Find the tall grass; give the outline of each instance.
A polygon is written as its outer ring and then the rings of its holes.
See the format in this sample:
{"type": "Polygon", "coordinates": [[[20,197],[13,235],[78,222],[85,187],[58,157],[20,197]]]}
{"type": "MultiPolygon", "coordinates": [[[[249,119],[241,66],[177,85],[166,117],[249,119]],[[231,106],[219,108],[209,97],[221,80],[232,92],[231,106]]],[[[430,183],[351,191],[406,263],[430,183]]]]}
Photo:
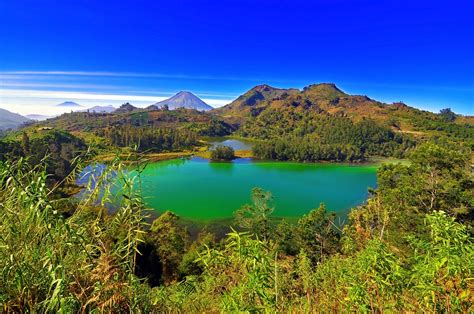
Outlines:
{"type": "Polygon", "coordinates": [[[137,178],[128,175],[122,162],[115,160],[99,178],[95,178],[99,184],[89,185],[88,197],[76,203],[72,198],[67,206],[74,208],[71,216],[67,218],[61,214],[64,203],[53,199],[54,191],[58,186],[49,187],[47,174],[43,164],[32,166],[23,158],[15,161],[0,164],[0,268],[1,272],[0,301],[5,312],[43,311],[61,311],[66,312],[95,309],[107,311],[130,311],[137,307],[146,308],[146,299],[140,299],[147,288],[133,274],[136,260],[137,248],[143,237],[143,205],[136,187],[137,178]],[[122,201],[116,213],[110,217],[104,214],[105,209],[97,202],[100,195],[103,203],[108,199],[110,192],[110,185],[106,184],[112,171],[124,187],[122,201]]]}

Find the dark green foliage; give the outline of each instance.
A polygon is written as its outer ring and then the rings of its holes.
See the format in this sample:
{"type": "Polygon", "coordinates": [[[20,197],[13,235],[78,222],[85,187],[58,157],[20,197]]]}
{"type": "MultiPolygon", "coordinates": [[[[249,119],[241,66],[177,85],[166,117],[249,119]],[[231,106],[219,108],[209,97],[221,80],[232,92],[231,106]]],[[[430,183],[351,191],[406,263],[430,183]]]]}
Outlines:
{"type": "Polygon", "coordinates": [[[178,267],[178,272],[181,278],[186,276],[199,275],[203,272],[203,265],[200,263],[198,261],[202,252],[215,246],[216,242],[215,235],[211,233],[205,232],[201,232],[198,236],[196,240],[189,246],[189,248],[183,256],[180,263],[178,267]]]}
{"type": "Polygon", "coordinates": [[[189,236],[187,230],[179,224],[179,217],[173,213],[168,211],[153,221],[150,231],[148,235],[149,241],[153,246],[161,264],[163,280],[167,282],[177,279],[176,274],[177,276],[176,268],[177,269],[189,244],[189,236]]]}
{"type": "Polygon", "coordinates": [[[311,162],[322,161],[336,161],[341,162],[345,161],[352,162],[363,161],[367,157],[356,146],[339,144],[321,144],[308,138],[301,138],[293,137],[257,143],[253,147],[254,156],[260,159],[273,160],[287,160],[311,162]]]}
{"type": "Polygon", "coordinates": [[[22,147],[23,151],[25,154],[29,154],[30,152],[30,141],[28,136],[26,132],[23,132],[22,137],[22,147]]]}
{"type": "Polygon", "coordinates": [[[236,211],[234,215],[236,224],[240,227],[251,232],[253,234],[260,238],[268,239],[270,235],[270,223],[269,219],[274,209],[271,205],[272,197],[271,193],[263,190],[260,188],[254,188],[251,194],[252,204],[248,204],[236,211]]]}
{"type": "Polygon", "coordinates": [[[398,209],[407,209],[428,212],[436,210],[442,210],[456,215],[471,216],[474,208],[474,182],[470,170],[470,151],[460,146],[441,146],[430,143],[426,143],[419,146],[409,157],[410,165],[389,165],[382,167],[379,171],[378,181],[380,194],[398,209]]]}
{"type": "Polygon", "coordinates": [[[220,145],[218,145],[218,146],[211,150],[211,160],[216,161],[227,161],[231,160],[235,158],[235,153],[233,148],[228,146],[220,145]]]}
{"type": "Polygon", "coordinates": [[[445,121],[449,122],[453,122],[456,118],[456,114],[449,108],[444,108],[446,109],[441,109],[439,114],[445,121]]]}
{"type": "Polygon", "coordinates": [[[312,115],[308,113],[294,113],[288,116],[280,114],[276,111],[267,110],[255,120],[249,120],[242,128],[243,135],[259,138],[268,139],[268,141],[260,143],[254,146],[254,153],[256,157],[264,159],[307,161],[317,161],[321,160],[332,161],[347,161],[354,162],[363,160],[370,155],[403,157],[408,150],[414,146],[414,142],[408,138],[401,136],[371,120],[365,120],[355,123],[348,118],[329,116],[312,115]]]}
{"type": "Polygon", "coordinates": [[[33,164],[40,164],[42,159],[46,156],[49,156],[46,160],[47,164],[47,172],[54,175],[57,180],[65,178],[69,174],[72,169],[71,161],[87,148],[83,141],[67,132],[55,130],[47,131],[43,136],[30,139],[30,154],[25,154],[30,158],[29,161],[33,164]]]}
{"type": "Polygon", "coordinates": [[[414,127],[418,130],[432,132],[438,137],[446,137],[454,141],[462,141],[468,143],[472,149],[474,146],[474,124],[460,124],[450,121],[453,117],[449,112],[447,118],[443,115],[437,115],[433,117],[416,116],[412,119],[414,127]]]}
{"type": "Polygon", "coordinates": [[[300,252],[301,248],[301,240],[299,236],[299,229],[295,228],[294,224],[290,223],[286,220],[282,220],[276,227],[272,235],[272,239],[277,246],[278,251],[291,256],[296,256],[300,252]]]}
{"type": "Polygon", "coordinates": [[[324,204],[321,204],[319,208],[313,210],[298,221],[298,235],[301,247],[307,255],[310,260],[315,264],[321,261],[325,257],[335,254],[339,248],[339,241],[340,233],[337,229],[338,227],[335,223],[336,215],[333,213],[328,213],[324,204]]]}
{"type": "Polygon", "coordinates": [[[173,151],[193,148],[194,146],[198,145],[198,138],[196,134],[190,131],[182,129],[159,128],[147,127],[137,127],[126,126],[122,127],[118,127],[108,128],[97,134],[109,139],[112,145],[123,147],[132,147],[137,146],[139,151],[150,151],[154,152],[173,151]]]}
{"type": "Polygon", "coordinates": [[[46,171],[53,177],[50,178],[58,181],[63,179],[72,171],[72,160],[86,150],[86,146],[83,140],[67,132],[52,129],[54,130],[43,130],[35,131],[29,135],[23,131],[21,135],[21,140],[8,140],[0,141],[0,160],[15,159],[22,157],[27,157],[28,162],[32,165],[42,164],[43,158],[46,163],[46,171]]]}
{"type": "Polygon", "coordinates": [[[235,131],[235,128],[227,123],[220,120],[214,116],[211,116],[206,124],[200,123],[191,123],[185,126],[186,128],[202,136],[225,136],[230,134],[235,131]]]}

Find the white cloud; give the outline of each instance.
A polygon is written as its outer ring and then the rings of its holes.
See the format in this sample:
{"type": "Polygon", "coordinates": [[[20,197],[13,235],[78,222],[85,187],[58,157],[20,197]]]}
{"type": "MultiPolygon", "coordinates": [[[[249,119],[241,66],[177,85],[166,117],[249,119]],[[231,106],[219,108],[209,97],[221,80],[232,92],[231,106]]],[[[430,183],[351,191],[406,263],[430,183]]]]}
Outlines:
{"type": "Polygon", "coordinates": [[[113,100],[134,101],[159,101],[167,98],[166,97],[133,95],[111,94],[92,93],[69,91],[55,91],[41,90],[7,89],[1,89],[0,94],[4,97],[11,97],[34,98],[72,99],[93,100],[113,100]]]}
{"type": "MultiPolygon", "coordinates": [[[[139,107],[143,107],[168,98],[164,96],[135,95],[129,94],[107,94],[87,92],[63,91],[39,90],[9,89],[0,89],[0,107],[8,110],[22,114],[58,114],[69,111],[71,109],[54,106],[62,101],[74,101],[86,108],[98,105],[113,105],[118,106],[126,102],[129,102],[139,107]]],[[[203,101],[214,107],[218,107],[230,103],[230,99],[219,99],[203,98],[203,101]]]]}
{"type": "Polygon", "coordinates": [[[0,85],[2,87],[38,87],[61,88],[65,88],[80,89],[84,88],[95,89],[102,89],[106,88],[111,89],[120,89],[120,86],[110,85],[87,84],[74,84],[52,83],[39,83],[23,82],[19,82],[12,81],[8,82],[1,82],[0,85]]]}
{"type": "Polygon", "coordinates": [[[127,78],[125,77],[146,78],[166,78],[179,79],[202,80],[221,80],[244,81],[256,81],[277,82],[278,80],[271,79],[271,80],[260,78],[241,77],[231,76],[196,75],[180,74],[151,73],[131,72],[96,71],[95,71],[4,71],[0,72],[0,76],[10,77],[15,76],[31,75],[48,76],[78,76],[101,77],[120,77],[127,78]]]}
{"type": "MultiPolygon", "coordinates": [[[[169,98],[162,96],[148,96],[140,95],[118,94],[110,94],[92,93],[69,91],[60,91],[38,90],[10,89],[0,89],[0,97],[11,97],[34,98],[64,99],[100,100],[114,100],[128,102],[126,101],[156,102],[169,98]]],[[[202,98],[206,103],[217,106],[229,103],[229,99],[210,99],[202,98]]]]}

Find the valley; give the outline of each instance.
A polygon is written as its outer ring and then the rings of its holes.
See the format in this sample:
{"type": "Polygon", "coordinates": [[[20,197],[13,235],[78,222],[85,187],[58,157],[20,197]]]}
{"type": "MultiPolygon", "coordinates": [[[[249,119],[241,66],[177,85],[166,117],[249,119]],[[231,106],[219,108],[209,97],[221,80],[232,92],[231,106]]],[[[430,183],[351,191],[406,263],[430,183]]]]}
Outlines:
{"type": "MultiPolygon", "coordinates": [[[[93,282],[101,262],[93,255],[126,254],[122,260],[131,279],[116,279],[122,283],[138,280],[127,288],[140,298],[141,305],[160,311],[178,307],[184,311],[194,311],[198,299],[207,300],[199,309],[222,309],[213,300],[229,296],[214,291],[207,283],[222,280],[217,286],[234,291],[261,271],[265,279],[255,279],[259,285],[266,280],[280,280],[299,297],[275,295],[273,288],[263,288],[263,296],[255,296],[234,309],[260,302],[269,308],[276,307],[272,300],[283,302],[279,309],[305,308],[322,300],[324,309],[338,308],[351,289],[362,289],[381,308],[401,309],[405,306],[431,308],[432,302],[424,301],[434,290],[414,287],[409,280],[425,285],[427,281],[417,270],[453,258],[457,273],[448,278],[462,282],[455,292],[437,292],[442,301],[456,299],[458,309],[468,309],[470,302],[465,295],[473,286],[468,280],[468,261],[472,260],[472,216],[474,205],[472,165],[474,141],[473,117],[457,115],[447,108],[437,114],[416,109],[401,103],[385,104],[363,96],[348,95],[332,84],[315,84],[302,89],[279,89],[264,85],[256,86],[226,106],[215,109],[206,108],[196,96],[181,92],[164,102],[139,108],[127,102],[119,107],[95,107],[88,109],[71,102],[62,103],[81,109],[39,121],[24,120],[3,132],[0,141],[0,186],[2,222],[16,229],[0,229],[9,245],[0,248],[0,254],[16,254],[27,260],[30,251],[38,250],[43,257],[51,247],[65,244],[76,248],[65,255],[75,261],[68,269],[68,280],[75,283],[76,269],[87,269],[92,261],[94,269],[79,274],[93,282]],[[28,241],[30,227],[45,240],[24,249],[10,250],[28,241]],[[172,299],[183,285],[190,285],[189,299],[178,304],[172,299]],[[388,292],[381,295],[358,285],[361,281],[388,292]],[[368,269],[384,280],[366,278],[368,269]],[[226,272],[238,275],[243,281],[232,281],[226,272]],[[458,244],[445,246],[438,236],[458,244]],[[378,269],[379,262],[389,266],[387,271],[378,269]],[[406,299],[402,307],[398,302],[400,293],[406,299]],[[333,274],[342,284],[334,285],[333,274]],[[285,268],[292,278],[283,276],[285,268]],[[372,258],[378,262],[367,265],[372,258]],[[95,250],[99,242],[104,246],[95,250]]],[[[435,275],[438,281],[446,280],[444,266],[435,275]]],[[[351,299],[349,308],[360,308],[364,302],[351,299]]],[[[254,292],[254,288],[245,287],[246,294],[254,292]]]]}
{"type": "Polygon", "coordinates": [[[472,1],[189,1],[63,1],[0,1],[0,313],[309,313],[474,313],[474,25],[472,1]]]}

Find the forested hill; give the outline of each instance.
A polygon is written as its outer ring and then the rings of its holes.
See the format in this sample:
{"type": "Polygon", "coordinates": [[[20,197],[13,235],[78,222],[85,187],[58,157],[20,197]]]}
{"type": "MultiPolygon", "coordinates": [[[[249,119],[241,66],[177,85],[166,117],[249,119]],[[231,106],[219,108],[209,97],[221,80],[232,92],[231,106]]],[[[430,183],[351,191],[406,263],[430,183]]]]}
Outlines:
{"type": "Polygon", "coordinates": [[[186,129],[194,132],[198,135],[227,135],[234,131],[234,128],[215,115],[192,109],[179,108],[174,110],[160,109],[155,106],[150,106],[147,108],[138,108],[126,103],[112,113],[103,112],[99,113],[90,111],[80,112],[66,113],[58,117],[37,123],[35,127],[41,126],[52,127],[72,132],[81,131],[103,134],[107,130],[126,127],[143,128],[153,128],[186,129]]]}
{"type": "Polygon", "coordinates": [[[296,89],[284,89],[274,88],[265,84],[263,85],[258,85],[237,98],[234,101],[227,105],[213,110],[213,112],[235,122],[240,122],[242,118],[254,115],[261,108],[265,107],[270,100],[284,98],[291,94],[295,94],[300,91],[296,89]]]}
{"type": "MultiPolygon", "coordinates": [[[[226,106],[213,110],[213,112],[230,122],[238,125],[257,124],[263,127],[268,125],[269,121],[265,118],[272,112],[279,115],[292,115],[297,121],[289,121],[283,118],[282,125],[297,124],[298,116],[302,115],[346,117],[355,122],[365,119],[370,119],[382,125],[387,126],[396,132],[407,133],[417,136],[422,136],[428,133],[438,132],[457,133],[464,138],[474,136],[473,121],[472,117],[465,117],[455,114],[449,110],[445,110],[442,115],[414,108],[402,103],[388,104],[371,99],[367,96],[349,95],[338,88],[335,84],[327,83],[308,85],[303,90],[293,89],[280,89],[265,85],[256,86],[226,106]]],[[[251,131],[247,136],[254,136],[251,131]]]]}

